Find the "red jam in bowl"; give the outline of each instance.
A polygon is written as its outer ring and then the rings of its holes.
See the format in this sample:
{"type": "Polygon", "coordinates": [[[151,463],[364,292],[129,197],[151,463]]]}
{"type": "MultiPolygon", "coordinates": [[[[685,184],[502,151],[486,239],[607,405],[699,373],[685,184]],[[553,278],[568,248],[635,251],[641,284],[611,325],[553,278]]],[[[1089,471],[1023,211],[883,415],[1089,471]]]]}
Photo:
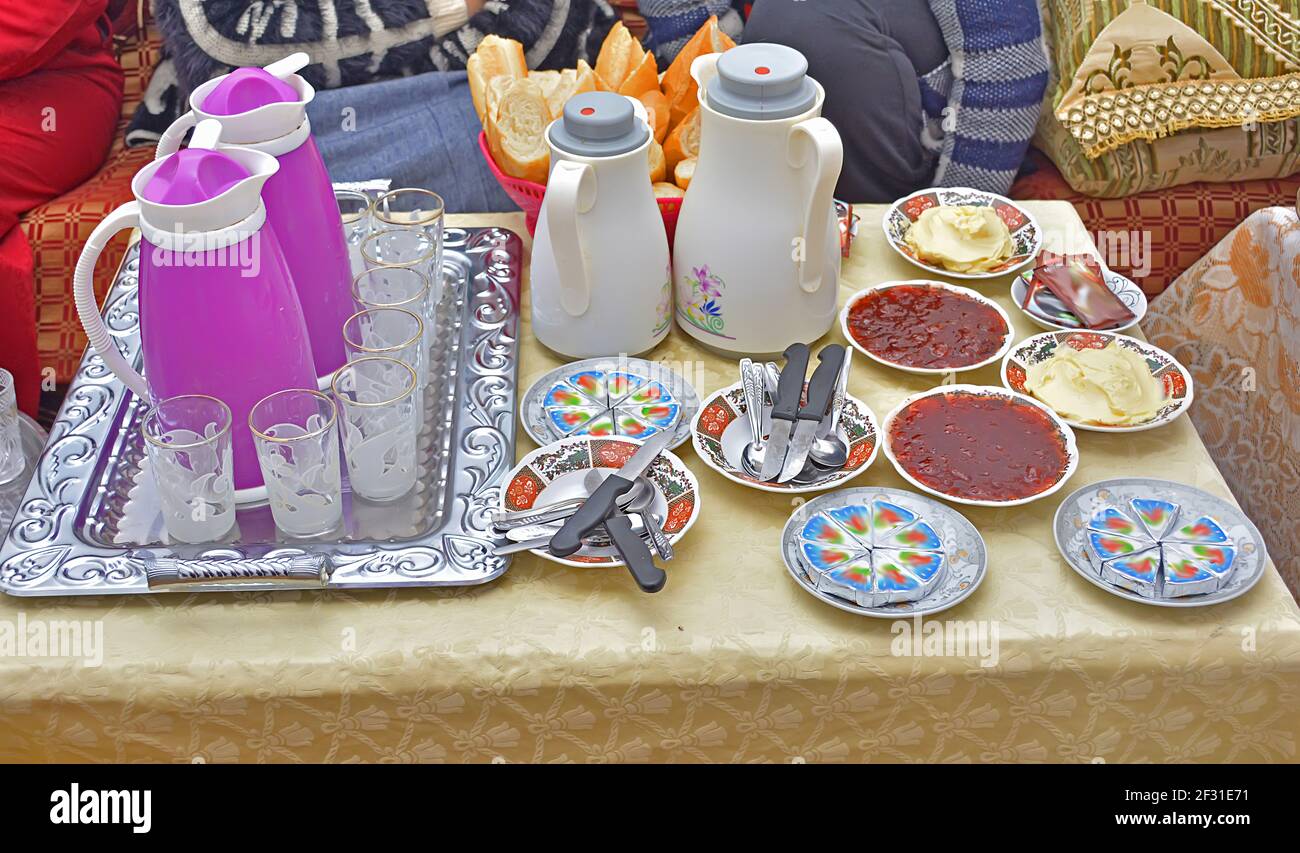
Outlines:
{"type": "Polygon", "coordinates": [[[849,331],[858,344],[882,360],[905,367],[941,370],[968,367],[989,360],[1001,350],[1009,332],[1008,324],[999,312],[989,305],[962,293],[932,286],[907,284],[867,291],[850,308],[847,321],[849,331]]]}
{"type": "Polygon", "coordinates": [[[1005,502],[1033,497],[1053,487],[1064,475],[1070,463],[1065,438],[1049,415],[1037,406],[1007,397],[956,391],[920,398],[901,410],[891,423],[889,432],[890,450],[899,464],[913,479],[942,494],[970,500],[1005,502]]]}

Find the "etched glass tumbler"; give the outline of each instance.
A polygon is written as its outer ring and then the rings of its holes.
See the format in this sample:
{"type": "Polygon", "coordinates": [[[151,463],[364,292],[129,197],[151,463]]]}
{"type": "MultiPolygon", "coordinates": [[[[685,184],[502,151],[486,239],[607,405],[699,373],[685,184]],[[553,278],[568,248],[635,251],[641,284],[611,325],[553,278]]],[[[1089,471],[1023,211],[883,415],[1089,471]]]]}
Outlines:
{"type": "Polygon", "coordinates": [[[290,389],[272,394],[257,403],[250,412],[249,421],[274,520],[283,532],[296,537],[313,537],[335,530],[342,522],[341,470],[336,406],[329,396],[314,390],[290,389]]]}
{"type": "Polygon", "coordinates": [[[8,483],[17,478],[23,471],[25,467],[18,416],[14,377],[6,370],[0,367],[0,484],[8,483]]]}
{"type": "Polygon", "coordinates": [[[361,311],[351,316],[344,324],[343,333],[349,361],[374,356],[393,358],[409,366],[416,373],[416,411],[422,412],[423,393],[428,381],[428,355],[424,340],[424,323],[410,311],[397,308],[375,308],[361,311]]]}
{"type": "Polygon", "coordinates": [[[366,357],[351,362],[336,372],[332,384],[342,414],[343,443],[352,492],[373,501],[389,501],[401,497],[411,490],[416,480],[416,440],[419,423],[416,406],[416,374],[408,365],[395,359],[383,357],[366,357]]]}
{"type": "Polygon", "coordinates": [[[426,277],[435,293],[429,304],[436,304],[441,290],[441,265],[435,241],[423,232],[392,228],[373,232],[363,239],[361,246],[361,255],[367,269],[378,267],[401,267],[416,270],[426,277]]]}
{"type": "Polygon", "coordinates": [[[221,400],[205,395],[182,395],[163,400],[146,413],[142,425],[150,465],[157,488],[164,525],[170,538],[181,542],[199,543],[217,541],[233,528],[235,521],[231,428],[232,420],[230,409],[221,400]]]}
{"type": "Polygon", "coordinates": [[[443,257],[443,237],[445,204],[441,196],[434,192],[419,188],[398,188],[379,196],[372,207],[371,228],[375,231],[398,229],[421,232],[433,241],[435,248],[435,263],[432,269],[441,270],[443,257]]]}
{"type": "Polygon", "coordinates": [[[433,324],[427,321],[432,308],[430,280],[426,275],[416,269],[398,266],[377,266],[365,270],[353,278],[353,297],[361,309],[395,308],[404,310],[416,315],[423,323],[423,336],[426,347],[433,347],[431,332],[433,324]]]}

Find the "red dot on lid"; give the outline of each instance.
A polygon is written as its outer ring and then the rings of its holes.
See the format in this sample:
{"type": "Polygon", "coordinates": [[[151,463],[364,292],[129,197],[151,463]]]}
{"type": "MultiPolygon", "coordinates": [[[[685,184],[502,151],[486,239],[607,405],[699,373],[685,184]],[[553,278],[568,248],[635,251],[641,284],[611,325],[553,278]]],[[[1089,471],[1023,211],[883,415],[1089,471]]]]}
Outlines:
{"type": "Polygon", "coordinates": [[[762,75],[766,75],[770,73],[770,68],[766,66],[757,66],[754,70],[756,74],[762,75]]]}
{"type": "Polygon", "coordinates": [[[580,113],[585,116],[594,114],[595,109],[591,107],[581,108],[580,113]]]}

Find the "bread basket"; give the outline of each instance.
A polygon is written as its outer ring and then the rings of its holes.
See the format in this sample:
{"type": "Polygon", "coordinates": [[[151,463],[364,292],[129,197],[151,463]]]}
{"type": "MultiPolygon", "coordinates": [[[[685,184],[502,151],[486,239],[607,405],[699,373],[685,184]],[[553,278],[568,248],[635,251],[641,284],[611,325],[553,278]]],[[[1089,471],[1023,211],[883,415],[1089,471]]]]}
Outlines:
{"type": "MultiPolygon", "coordinates": [[[[525,213],[526,226],[530,236],[534,234],[544,195],[546,189],[545,185],[513,177],[503,172],[495,162],[489,150],[485,132],[481,131],[478,138],[480,150],[490,169],[504,191],[525,213]]],[[[659,209],[662,216],[670,248],[672,247],[676,225],[683,198],[677,198],[657,198],[659,209]]]]}

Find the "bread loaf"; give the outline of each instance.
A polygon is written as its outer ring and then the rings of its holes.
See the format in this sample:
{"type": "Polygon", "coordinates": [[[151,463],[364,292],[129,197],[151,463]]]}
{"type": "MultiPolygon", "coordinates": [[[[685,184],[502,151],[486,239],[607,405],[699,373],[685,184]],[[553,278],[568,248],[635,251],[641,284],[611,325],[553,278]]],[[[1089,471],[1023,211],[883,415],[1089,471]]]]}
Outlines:
{"type": "Polygon", "coordinates": [[[481,123],[485,123],[487,115],[487,86],[492,79],[502,76],[519,79],[527,77],[528,71],[521,43],[493,35],[488,35],[483,38],[475,52],[467,61],[467,71],[473,103],[481,123]]]}
{"type": "Polygon", "coordinates": [[[698,157],[700,134],[700,116],[698,105],[684,120],[675,126],[668,136],[664,144],[664,151],[668,166],[671,170],[683,159],[698,157]]]}
{"type": "Polygon", "coordinates": [[[509,81],[493,100],[493,110],[488,114],[487,135],[490,150],[498,166],[508,175],[538,183],[546,183],[549,169],[549,150],[545,140],[545,129],[551,119],[548,105],[540,85],[534,80],[523,78],[509,81]]]}

